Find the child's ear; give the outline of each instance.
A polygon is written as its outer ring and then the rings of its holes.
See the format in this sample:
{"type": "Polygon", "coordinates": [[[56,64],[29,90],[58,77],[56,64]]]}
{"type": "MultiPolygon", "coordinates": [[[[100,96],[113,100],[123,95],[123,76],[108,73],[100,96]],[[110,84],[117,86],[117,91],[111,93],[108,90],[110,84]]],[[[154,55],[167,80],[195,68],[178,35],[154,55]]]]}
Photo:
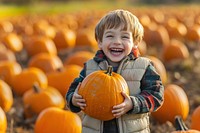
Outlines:
{"type": "Polygon", "coordinates": [[[102,49],[102,42],[98,40],[97,43],[98,41],[98,45],[99,49],[102,49]]]}

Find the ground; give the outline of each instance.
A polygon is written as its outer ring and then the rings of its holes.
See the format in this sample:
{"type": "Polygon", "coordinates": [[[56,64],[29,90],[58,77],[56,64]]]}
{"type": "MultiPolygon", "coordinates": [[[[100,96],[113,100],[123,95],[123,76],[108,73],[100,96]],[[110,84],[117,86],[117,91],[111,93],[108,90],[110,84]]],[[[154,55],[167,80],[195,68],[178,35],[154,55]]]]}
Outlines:
{"type": "MultiPolygon", "coordinates": [[[[190,128],[191,120],[191,115],[195,108],[199,105],[200,105],[200,96],[199,98],[200,91],[199,87],[200,87],[200,56],[200,47],[199,43],[190,43],[186,44],[189,50],[190,54],[190,55],[189,59],[185,59],[178,63],[176,62],[168,64],[166,62],[165,65],[168,76],[168,82],[176,84],[182,87],[185,91],[188,97],[189,101],[190,109],[189,114],[185,122],[188,127],[190,128]]],[[[14,94],[14,103],[12,109],[7,113],[8,125],[7,133],[33,133],[34,125],[34,120],[36,119],[25,120],[23,116],[23,110],[22,99],[14,94]]],[[[158,123],[156,120],[151,117],[150,122],[151,133],[167,133],[175,130],[175,127],[169,122],[167,122],[163,124],[158,123]]]]}

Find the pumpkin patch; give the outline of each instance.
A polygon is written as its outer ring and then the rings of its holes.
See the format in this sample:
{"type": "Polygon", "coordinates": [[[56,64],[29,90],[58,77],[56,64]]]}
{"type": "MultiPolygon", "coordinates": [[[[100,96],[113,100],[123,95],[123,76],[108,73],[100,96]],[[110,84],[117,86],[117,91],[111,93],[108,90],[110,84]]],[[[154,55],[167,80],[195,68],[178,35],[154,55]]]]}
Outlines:
{"type": "MultiPolygon", "coordinates": [[[[172,132],[176,130],[173,121],[174,117],[178,114],[182,116],[188,129],[187,131],[176,131],[178,132],[191,132],[199,127],[199,117],[195,110],[200,104],[199,96],[200,66],[199,28],[200,22],[200,12],[198,2],[194,4],[187,3],[187,4],[168,6],[146,5],[137,7],[135,2],[124,0],[110,1],[101,8],[102,1],[94,4],[96,0],[92,1],[85,0],[82,7],[78,6],[79,2],[70,1],[66,5],[62,3],[61,6],[56,4],[48,5],[45,0],[45,5],[41,4],[31,4],[31,10],[25,11],[25,8],[19,11],[14,12],[15,16],[7,17],[11,12],[5,13],[6,8],[0,6],[0,77],[1,80],[9,85],[13,96],[13,104],[7,99],[10,95],[3,91],[0,97],[4,99],[1,106],[8,123],[0,122],[0,132],[3,127],[3,132],[16,133],[31,133],[36,132],[36,124],[38,128],[37,132],[47,133],[52,131],[54,133],[71,132],[75,127],[80,132],[80,124],[74,123],[66,128],[68,120],[60,120],[63,116],[58,116],[54,114],[43,118],[41,126],[36,120],[47,106],[52,105],[51,100],[59,99],[62,104],[54,107],[62,110],[67,107],[61,102],[75,77],[79,76],[79,74],[86,61],[93,58],[98,47],[97,42],[94,36],[94,29],[96,24],[102,16],[110,10],[109,5],[116,9],[116,5],[129,10],[138,17],[144,28],[144,33],[143,42],[137,45],[141,56],[156,57],[151,59],[160,75],[166,90],[165,100],[163,106],[151,115],[152,117],[149,122],[152,133],[165,133],[172,132]],[[39,85],[40,93],[35,93],[32,88],[36,81],[39,85]],[[168,90],[167,84],[173,84],[183,89],[172,89],[168,90]],[[36,56],[42,55],[46,55],[41,57],[37,61],[33,61],[36,56]],[[42,10],[46,10],[48,12],[40,14],[40,5],[42,10]],[[31,74],[24,74],[31,67],[31,74]],[[27,100],[25,105],[23,99],[26,95],[27,100]],[[28,12],[37,10],[37,14],[28,12]],[[56,91],[48,91],[49,87],[56,91]],[[63,98],[58,98],[58,92],[63,98]],[[50,117],[54,121],[52,125],[50,117]],[[79,68],[74,66],[79,64],[79,68]],[[158,118],[155,113],[159,113],[158,118]],[[67,123],[64,125],[57,123],[67,123]],[[76,4],[71,6],[72,2],[76,4]],[[2,16],[6,16],[5,18],[1,18],[2,16]],[[168,104],[167,108],[164,104],[168,104]],[[61,11],[57,12],[58,8],[61,11]],[[188,101],[185,98],[186,94],[188,101]],[[56,8],[52,7],[56,5],[56,8]],[[20,13],[25,12],[25,14],[20,13]]],[[[104,73],[104,78],[101,73],[100,80],[94,80],[96,78],[90,77],[88,81],[92,80],[91,85],[83,89],[94,88],[94,83],[98,84],[102,82],[97,88],[107,88],[104,86],[116,86],[112,92],[123,101],[123,97],[120,93],[116,93],[119,88],[120,84],[107,83],[107,77],[114,78],[104,73]],[[102,79],[106,79],[104,84],[102,79]]],[[[86,94],[90,99],[86,100],[88,108],[92,108],[88,112],[95,117],[102,119],[112,119],[111,114],[104,113],[100,118],[96,110],[93,109],[95,101],[91,97],[92,92],[86,94]]],[[[109,105],[107,101],[117,102],[107,97],[100,101],[97,107],[106,108],[110,105],[110,109],[115,104],[109,105]]],[[[80,115],[88,109],[85,109],[77,114],[80,115]]],[[[3,118],[5,122],[5,118],[0,115],[0,119],[3,118]]],[[[172,3],[172,0],[165,0],[172,3]]],[[[6,0],[7,3],[12,0],[6,0]]],[[[108,90],[101,89],[105,92],[108,90]]]]}

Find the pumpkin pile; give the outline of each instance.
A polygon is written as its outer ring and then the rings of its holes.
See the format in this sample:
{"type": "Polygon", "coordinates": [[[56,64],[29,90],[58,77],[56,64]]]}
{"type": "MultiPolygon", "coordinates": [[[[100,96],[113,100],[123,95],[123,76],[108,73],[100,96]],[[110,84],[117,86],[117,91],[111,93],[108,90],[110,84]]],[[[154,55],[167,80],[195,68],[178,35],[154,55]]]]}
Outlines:
{"type": "MultiPolygon", "coordinates": [[[[98,46],[94,36],[94,27],[99,20],[108,10],[99,10],[93,12],[89,11],[85,11],[70,13],[63,13],[52,15],[34,15],[28,14],[23,16],[10,18],[4,20],[0,20],[0,132],[25,132],[25,131],[38,133],[55,132],[63,133],[64,132],[77,133],[81,131],[81,122],[79,118],[80,114],[76,114],[69,111],[66,106],[65,96],[74,78],[78,77],[80,72],[84,66],[84,62],[93,58],[98,46]],[[60,125],[57,123],[66,123],[60,125]]],[[[133,12],[139,19],[144,28],[144,38],[137,48],[134,52],[138,55],[146,56],[151,60],[160,76],[165,88],[164,103],[156,112],[152,113],[150,125],[152,132],[171,132],[175,130],[174,124],[174,120],[177,115],[181,116],[183,120],[190,129],[199,130],[199,107],[200,103],[199,96],[200,54],[200,49],[199,45],[200,37],[200,9],[193,7],[177,8],[168,7],[156,8],[130,8],[129,11],[133,12]]],[[[78,93],[86,100],[87,107],[81,111],[95,118],[103,120],[108,120],[112,119],[111,108],[115,105],[121,103],[124,99],[120,92],[124,91],[128,94],[127,86],[125,80],[109,68],[107,71],[99,71],[92,73],[86,77],[81,86],[78,93]],[[117,82],[112,81],[117,80],[117,82]]]]}

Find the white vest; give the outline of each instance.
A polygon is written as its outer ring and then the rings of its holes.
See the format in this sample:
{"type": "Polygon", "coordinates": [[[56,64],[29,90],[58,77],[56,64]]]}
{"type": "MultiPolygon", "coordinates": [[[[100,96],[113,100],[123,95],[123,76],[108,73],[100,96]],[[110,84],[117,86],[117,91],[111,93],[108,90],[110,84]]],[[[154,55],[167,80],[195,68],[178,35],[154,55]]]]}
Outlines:
{"type": "MultiPolygon", "coordinates": [[[[122,61],[118,69],[117,73],[119,73],[126,81],[128,85],[130,93],[130,96],[135,96],[135,95],[140,93],[141,91],[140,86],[140,82],[145,72],[147,67],[150,63],[149,59],[142,57],[140,57],[135,60],[127,61],[129,60],[128,58],[130,57],[128,57],[122,61]]],[[[121,117],[117,119],[118,124],[120,133],[150,133],[149,124],[149,117],[148,113],[145,113],[141,114],[126,114],[121,117]]],[[[82,121],[83,129],[82,133],[103,133],[103,121],[95,119],[85,114],[82,121]]],[[[107,61],[103,61],[98,64],[93,60],[89,60],[86,64],[86,75],[98,70],[106,70],[108,66],[108,65],[107,61]]]]}

